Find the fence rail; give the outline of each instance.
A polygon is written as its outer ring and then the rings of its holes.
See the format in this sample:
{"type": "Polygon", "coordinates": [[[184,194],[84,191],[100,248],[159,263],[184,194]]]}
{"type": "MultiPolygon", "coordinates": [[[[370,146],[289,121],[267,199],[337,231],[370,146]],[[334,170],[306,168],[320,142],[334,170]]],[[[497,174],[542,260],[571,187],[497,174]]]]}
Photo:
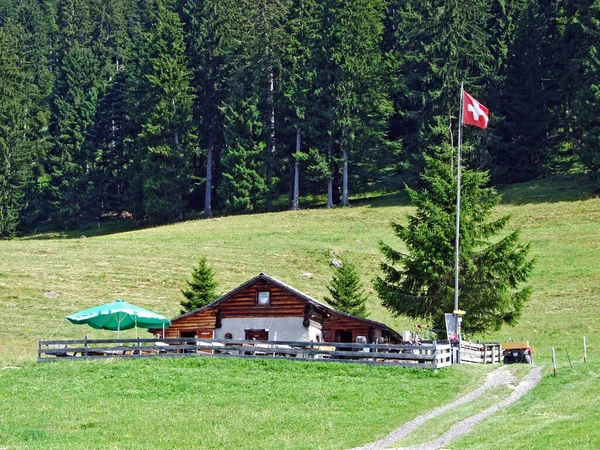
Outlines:
{"type": "Polygon", "coordinates": [[[461,344],[461,362],[485,364],[496,364],[502,362],[502,351],[500,343],[472,343],[463,341],[461,344]]]}
{"type": "Polygon", "coordinates": [[[39,340],[38,362],[53,361],[64,359],[84,359],[123,358],[213,356],[247,358],[293,358],[297,360],[313,360],[347,362],[381,365],[398,365],[438,370],[436,369],[452,365],[452,355],[451,346],[444,342],[423,343],[416,345],[400,345],[318,342],[278,341],[232,340],[190,338],[138,339],[101,339],[91,340],[86,338],[82,340],[39,340]]]}

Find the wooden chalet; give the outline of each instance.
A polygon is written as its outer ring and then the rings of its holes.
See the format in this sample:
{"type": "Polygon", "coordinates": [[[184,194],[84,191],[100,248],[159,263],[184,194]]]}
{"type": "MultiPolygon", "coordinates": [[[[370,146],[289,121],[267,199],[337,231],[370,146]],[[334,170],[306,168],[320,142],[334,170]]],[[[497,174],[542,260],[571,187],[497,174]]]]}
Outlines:
{"type": "Polygon", "coordinates": [[[402,343],[402,337],[395,331],[381,323],[337,311],[270,276],[261,273],[203,308],[191,312],[172,319],[172,326],[165,330],[166,338],[193,337],[219,339],[230,339],[294,341],[356,342],[358,336],[364,336],[368,343],[383,342],[394,344],[402,343]]]}

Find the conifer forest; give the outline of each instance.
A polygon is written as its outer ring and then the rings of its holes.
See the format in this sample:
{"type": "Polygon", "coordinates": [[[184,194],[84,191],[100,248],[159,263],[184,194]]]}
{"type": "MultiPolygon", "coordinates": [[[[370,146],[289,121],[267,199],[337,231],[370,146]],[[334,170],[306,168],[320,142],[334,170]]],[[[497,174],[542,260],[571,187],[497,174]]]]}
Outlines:
{"type": "Polygon", "coordinates": [[[147,224],[170,223],[192,215],[240,214],[302,208],[303,199],[317,198],[329,207],[349,205],[349,195],[370,191],[394,191],[407,184],[417,187],[427,153],[444,142],[456,145],[461,85],[491,111],[488,129],[464,128],[464,165],[489,172],[492,185],[522,182],[570,170],[585,171],[598,180],[600,172],[600,0],[0,0],[0,238],[40,228],[74,229],[88,222],[126,216],[147,224]]]}

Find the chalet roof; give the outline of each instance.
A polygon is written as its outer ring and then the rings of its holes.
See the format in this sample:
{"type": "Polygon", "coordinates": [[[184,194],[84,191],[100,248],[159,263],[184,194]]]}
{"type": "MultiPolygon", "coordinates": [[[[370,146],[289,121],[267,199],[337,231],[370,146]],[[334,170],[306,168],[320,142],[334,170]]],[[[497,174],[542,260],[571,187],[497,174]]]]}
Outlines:
{"type": "Polygon", "coordinates": [[[199,312],[212,309],[224,302],[239,292],[249,287],[260,280],[266,281],[274,284],[296,295],[317,309],[327,313],[333,313],[367,323],[381,328],[400,337],[396,331],[390,328],[385,324],[368,319],[355,316],[334,309],[307,295],[287,284],[275,278],[263,273],[259,274],[241,285],[225,294],[211,303],[203,307],[171,319],[172,323],[193,315],[199,312]]]}

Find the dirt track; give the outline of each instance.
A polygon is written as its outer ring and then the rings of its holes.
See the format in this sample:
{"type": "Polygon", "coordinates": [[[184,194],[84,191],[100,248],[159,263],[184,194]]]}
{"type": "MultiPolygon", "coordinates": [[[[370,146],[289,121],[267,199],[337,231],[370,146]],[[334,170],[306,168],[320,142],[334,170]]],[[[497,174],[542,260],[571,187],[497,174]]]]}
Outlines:
{"type": "Polygon", "coordinates": [[[473,426],[501,409],[513,403],[537,385],[541,378],[542,367],[535,367],[529,373],[518,385],[514,387],[515,378],[506,367],[500,367],[489,374],[485,383],[480,387],[453,402],[420,416],[404,424],[382,439],[352,450],[376,450],[385,449],[409,434],[426,422],[457,406],[470,402],[478,398],[487,390],[497,385],[506,385],[514,389],[509,397],[478,413],[456,424],[442,436],[430,442],[410,447],[406,450],[436,450],[442,448],[450,442],[471,431],[473,426]]]}

